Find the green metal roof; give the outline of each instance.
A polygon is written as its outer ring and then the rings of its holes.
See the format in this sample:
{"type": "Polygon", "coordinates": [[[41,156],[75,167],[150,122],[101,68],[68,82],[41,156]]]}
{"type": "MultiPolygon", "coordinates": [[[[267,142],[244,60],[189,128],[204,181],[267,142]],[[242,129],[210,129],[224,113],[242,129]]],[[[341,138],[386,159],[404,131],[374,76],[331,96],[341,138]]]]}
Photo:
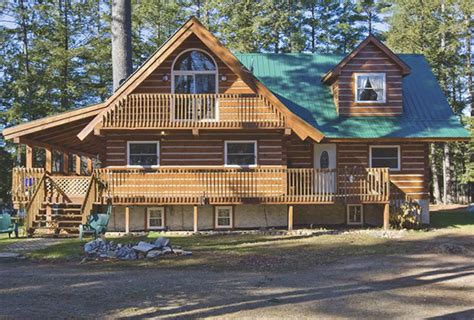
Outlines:
{"type": "Polygon", "coordinates": [[[236,54],[237,58],[249,69],[253,69],[253,74],[275,94],[290,110],[321,131],[329,138],[467,138],[471,135],[462,125],[458,117],[452,111],[428,63],[422,55],[403,54],[397,55],[411,67],[411,74],[403,78],[403,115],[394,117],[380,116],[369,117],[351,116],[341,116],[337,114],[330,88],[321,82],[321,77],[343,59],[344,55],[306,54],[279,54],[236,54]]]}

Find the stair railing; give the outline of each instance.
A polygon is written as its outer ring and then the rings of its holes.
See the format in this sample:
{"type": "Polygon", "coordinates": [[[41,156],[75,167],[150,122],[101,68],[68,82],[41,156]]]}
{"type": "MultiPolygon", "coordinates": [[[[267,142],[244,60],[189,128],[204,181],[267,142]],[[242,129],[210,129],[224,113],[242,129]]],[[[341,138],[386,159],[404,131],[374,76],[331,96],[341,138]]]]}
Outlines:
{"type": "Polygon", "coordinates": [[[96,185],[96,180],[95,173],[92,173],[87,191],[83,202],[81,206],[82,225],[83,224],[87,223],[87,218],[91,211],[96,198],[96,194],[97,190],[96,185]]]}
{"type": "Polygon", "coordinates": [[[38,213],[46,196],[46,180],[47,176],[46,173],[43,173],[37,186],[29,202],[26,207],[27,230],[29,230],[33,227],[34,217],[35,214],[38,213]]]}

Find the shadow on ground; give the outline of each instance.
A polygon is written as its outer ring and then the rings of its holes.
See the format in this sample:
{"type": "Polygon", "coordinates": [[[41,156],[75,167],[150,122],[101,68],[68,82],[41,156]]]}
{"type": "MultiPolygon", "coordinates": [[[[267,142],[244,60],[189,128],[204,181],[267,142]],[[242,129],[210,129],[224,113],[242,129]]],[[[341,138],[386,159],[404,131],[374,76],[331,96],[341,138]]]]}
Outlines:
{"type": "MultiPolygon", "coordinates": [[[[474,264],[471,254],[473,235],[440,235],[434,238],[415,240],[393,240],[397,245],[412,246],[417,250],[394,253],[387,244],[387,254],[363,255],[353,255],[346,253],[353,248],[349,242],[346,248],[339,248],[345,254],[328,263],[318,264],[318,258],[332,254],[333,248],[325,248],[318,252],[317,248],[312,248],[315,257],[309,256],[305,268],[292,268],[292,261],[285,259],[286,270],[275,272],[268,270],[250,271],[246,269],[245,258],[229,272],[224,269],[214,270],[203,266],[185,270],[157,268],[123,267],[111,267],[107,265],[80,265],[68,263],[47,264],[43,263],[3,263],[0,269],[0,299],[5,307],[0,312],[0,316],[26,318],[104,317],[129,318],[158,317],[162,318],[231,317],[296,317],[301,316],[340,317],[470,317],[474,300],[474,264]],[[447,243],[467,247],[468,252],[457,254],[438,252],[437,245],[447,243]]],[[[280,253],[289,259],[296,250],[305,250],[307,243],[300,247],[294,246],[280,253]]],[[[379,243],[376,248],[366,247],[367,252],[381,250],[379,243]]],[[[295,259],[306,259],[295,254],[295,259]]]]}

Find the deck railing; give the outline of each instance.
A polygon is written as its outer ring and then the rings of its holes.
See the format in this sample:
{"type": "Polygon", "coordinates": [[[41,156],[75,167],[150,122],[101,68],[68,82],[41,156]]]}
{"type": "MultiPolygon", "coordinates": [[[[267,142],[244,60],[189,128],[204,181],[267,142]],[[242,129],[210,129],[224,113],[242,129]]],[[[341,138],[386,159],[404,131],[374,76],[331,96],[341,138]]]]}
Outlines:
{"type": "Polygon", "coordinates": [[[12,202],[16,205],[23,204],[27,204],[31,199],[36,190],[40,184],[39,183],[44,175],[45,171],[43,168],[33,168],[15,167],[12,171],[12,202]]]}
{"type": "Polygon", "coordinates": [[[230,168],[202,169],[162,168],[155,170],[125,169],[96,169],[92,177],[50,176],[40,169],[14,168],[13,173],[12,197],[18,207],[27,208],[28,214],[37,209],[43,201],[61,202],[74,200],[82,202],[82,211],[84,216],[89,213],[94,203],[104,203],[110,198],[114,204],[215,204],[238,203],[332,203],[339,200],[351,203],[385,203],[389,201],[390,192],[389,171],[385,168],[296,169],[278,168],[264,168],[246,169],[230,168]]]}
{"type": "Polygon", "coordinates": [[[119,101],[103,117],[103,128],[143,128],[147,129],[176,128],[231,128],[251,126],[258,127],[281,128],[285,127],[285,119],[281,112],[272,104],[262,96],[258,95],[230,94],[132,94],[119,101]]]}
{"type": "Polygon", "coordinates": [[[103,192],[98,192],[96,202],[104,202],[104,198],[111,198],[113,203],[119,204],[142,203],[183,203],[201,204],[210,203],[239,203],[254,200],[261,203],[331,203],[338,199],[357,202],[387,202],[389,198],[389,176],[387,168],[355,169],[297,169],[275,168],[239,169],[163,169],[150,171],[135,169],[100,169],[96,170],[97,179],[105,186],[103,192]]]}

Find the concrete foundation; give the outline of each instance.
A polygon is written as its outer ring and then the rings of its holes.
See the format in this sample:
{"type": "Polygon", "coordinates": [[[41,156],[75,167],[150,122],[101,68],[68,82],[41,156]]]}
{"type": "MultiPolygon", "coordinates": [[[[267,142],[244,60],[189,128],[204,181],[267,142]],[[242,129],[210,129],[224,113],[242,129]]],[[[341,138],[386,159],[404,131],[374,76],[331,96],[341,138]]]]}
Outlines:
{"type": "MultiPolygon", "coordinates": [[[[233,228],[238,229],[248,229],[266,227],[275,227],[286,228],[288,224],[288,205],[261,205],[239,205],[233,206],[233,228]]],[[[347,217],[345,204],[331,204],[329,205],[294,205],[294,226],[323,225],[345,225],[347,217]]],[[[170,205],[165,207],[165,226],[171,230],[177,231],[182,230],[193,231],[193,205],[170,205]]],[[[130,231],[141,231],[146,230],[147,223],[146,216],[146,206],[130,206],[130,231]]],[[[371,226],[382,226],[383,222],[383,205],[364,205],[363,210],[364,220],[364,225],[371,226]]],[[[198,230],[211,230],[215,228],[214,223],[214,206],[206,205],[208,206],[198,206],[198,230]]],[[[125,206],[114,206],[111,218],[109,224],[109,231],[125,231],[125,206]]]]}
{"type": "Polygon", "coordinates": [[[429,202],[429,200],[423,199],[425,200],[417,200],[417,201],[421,208],[421,218],[422,224],[430,224],[429,202]]]}

